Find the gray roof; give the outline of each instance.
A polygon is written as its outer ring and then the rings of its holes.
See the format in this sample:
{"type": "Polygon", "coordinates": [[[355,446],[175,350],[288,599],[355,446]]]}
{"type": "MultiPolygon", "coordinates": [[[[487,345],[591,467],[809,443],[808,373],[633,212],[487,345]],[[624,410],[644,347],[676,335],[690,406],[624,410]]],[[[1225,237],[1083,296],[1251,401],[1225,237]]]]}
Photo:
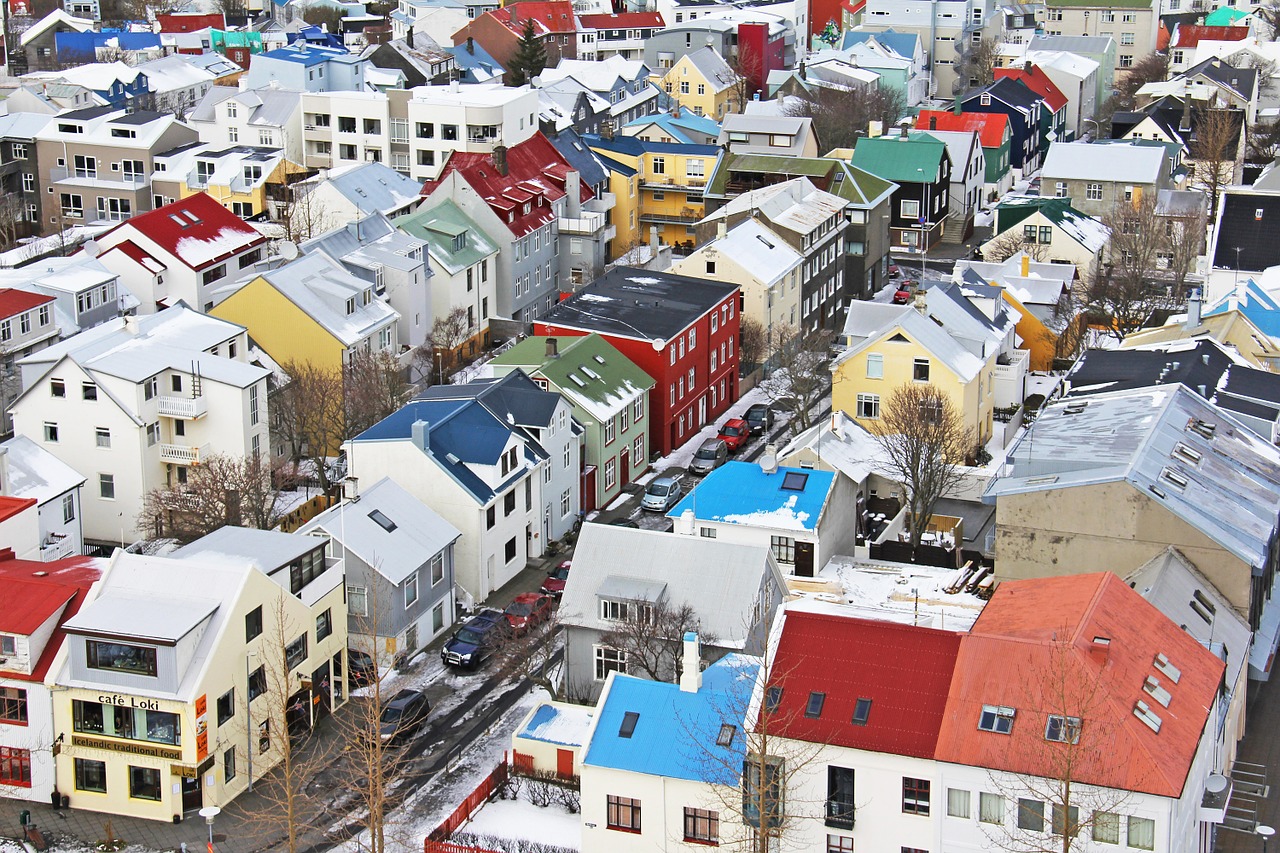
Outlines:
{"type": "Polygon", "coordinates": [[[722,57],[711,46],[705,46],[685,55],[690,63],[696,68],[709,84],[715,87],[716,91],[722,91],[731,85],[735,75],[732,69],[722,57]]]}
{"type": "Polygon", "coordinates": [[[393,584],[398,585],[462,535],[460,531],[389,478],[384,478],[360,493],[359,501],[341,503],[316,516],[299,530],[300,534],[325,533],[393,584]],[[376,510],[395,526],[389,532],[373,515],[376,510]]]}
{"type": "Polygon", "coordinates": [[[1032,39],[1028,49],[1037,50],[1054,50],[1082,54],[1102,54],[1114,49],[1115,40],[1108,36],[1037,36],[1032,39]]]}
{"type": "Polygon", "coordinates": [[[272,530],[268,531],[228,525],[220,528],[191,543],[171,552],[170,557],[177,559],[224,559],[228,557],[245,562],[257,570],[268,573],[287,565],[320,545],[318,541],[314,538],[272,530]]]}
{"type": "Polygon", "coordinates": [[[1179,384],[1091,395],[1087,400],[1068,399],[1047,407],[1009,453],[1000,475],[990,485],[983,500],[998,501],[999,497],[1053,489],[1124,481],[1253,567],[1256,574],[1265,567],[1280,512],[1280,450],[1262,439],[1231,416],[1179,384]]]}
{"type": "Polygon", "coordinates": [[[370,162],[353,166],[342,171],[330,170],[327,182],[362,212],[380,211],[389,214],[400,210],[418,199],[422,186],[421,182],[415,181],[380,162],[370,162]]]}
{"type": "Polygon", "coordinates": [[[1103,151],[1091,143],[1077,142],[1056,142],[1050,145],[1042,169],[1044,182],[1056,178],[1125,183],[1153,183],[1158,180],[1167,155],[1163,147],[1136,145],[1112,144],[1103,151]]]}
{"type": "Polygon", "coordinates": [[[18,435],[0,445],[7,458],[7,478],[3,484],[4,494],[16,498],[35,499],[40,505],[84,484],[87,478],[63,462],[26,436],[18,435]]]}
{"type": "Polygon", "coordinates": [[[412,251],[426,248],[427,241],[414,237],[395,227],[383,212],[375,212],[302,243],[299,247],[302,253],[320,250],[345,263],[371,270],[377,264],[404,271],[411,271],[425,264],[409,256],[412,251]]]}
{"type": "Polygon", "coordinates": [[[573,569],[566,584],[559,611],[562,624],[604,630],[614,626],[601,620],[598,595],[614,590],[662,591],[669,602],[677,607],[687,603],[694,608],[700,621],[700,630],[717,638],[716,646],[738,648],[745,644],[752,620],[752,612],[766,582],[777,590],[785,590],[785,581],[768,547],[601,524],[584,524],[573,557],[573,569]]]}
{"type": "Polygon", "coordinates": [[[430,385],[415,400],[476,400],[502,422],[528,428],[544,429],[550,426],[561,395],[541,388],[522,371],[518,369],[498,378],[479,379],[463,384],[430,385]]]}
{"type": "Polygon", "coordinates": [[[35,135],[44,129],[53,119],[52,115],[19,112],[0,116],[0,138],[11,139],[34,139],[35,135]]]}
{"type": "Polygon", "coordinates": [[[188,117],[190,121],[203,122],[216,122],[215,107],[233,96],[240,105],[251,111],[248,124],[269,127],[285,127],[293,113],[300,108],[302,92],[268,88],[240,90],[234,87],[213,86],[191,111],[188,117]]]}

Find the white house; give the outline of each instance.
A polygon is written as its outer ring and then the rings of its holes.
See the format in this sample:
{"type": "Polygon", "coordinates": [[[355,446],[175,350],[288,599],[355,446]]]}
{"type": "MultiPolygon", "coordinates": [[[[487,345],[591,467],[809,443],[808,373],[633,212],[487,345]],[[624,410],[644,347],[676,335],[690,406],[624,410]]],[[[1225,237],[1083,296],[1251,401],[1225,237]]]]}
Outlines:
{"type": "Polygon", "coordinates": [[[36,505],[39,539],[39,559],[47,561],[82,555],[84,548],[82,525],[81,490],[87,479],[27,436],[16,436],[0,445],[0,495],[21,500],[34,500],[36,505]]]}
{"type": "Polygon", "coordinates": [[[225,86],[214,86],[188,114],[187,121],[197,132],[201,141],[223,148],[241,144],[283,148],[286,158],[296,163],[303,163],[302,93],[281,88],[241,89],[225,86]]]}

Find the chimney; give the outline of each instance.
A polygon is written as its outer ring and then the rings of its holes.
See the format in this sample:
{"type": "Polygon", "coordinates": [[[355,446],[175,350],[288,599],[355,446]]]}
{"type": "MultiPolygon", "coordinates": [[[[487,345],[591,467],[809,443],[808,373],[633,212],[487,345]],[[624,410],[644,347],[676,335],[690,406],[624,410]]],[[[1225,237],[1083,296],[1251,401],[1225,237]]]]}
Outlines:
{"type": "Polygon", "coordinates": [[[500,175],[504,177],[508,175],[507,148],[505,145],[499,144],[494,146],[492,154],[492,161],[494,166],[500,175]]]}
{"type": "Polygon", "coordinates": [[[717,239],[724,239],[727,235],[727,224],[726,219],[722,217],[717,220],[716,227],[716,235],[717,239]]]}
{"type": "Polygon", "coordinates": [[[905,121],[900,127],[900,132],[899,139],[904,142],[909,140],[908,124],[905,121]]]}
{"type": "Polygon", "coordinates": [[[472,36],[468,36],[466,40],[466,50],[468,54],[474,54],[474,41],[472,36]]]}
{"type": "Polygon", "coordinates": [[[651,250],[655,258],[656,258],[660,244],[657,225],[650,227],[649,234],[649,242],[651,250]]]}
{"type": "Polygon", "coordinates": [[[1028,278],[1030,271],[1030,263],[1031,259],[1029,254],[1025,252],[1022,252],[1021,257],[1021,278],[1028,278]]]}
{"type": "Polygon", "coordinates": [[[415,420],[412,425],[411,430],[411,437],[413,445],[426,453],[429,449],[429,445],[430,425],[428,421],[420,420],[415,420]]]}
{"type": "Polygon", "coordinates": [[[673,100],[672,104],[671,113],[672,118],[681,118],[681,111],[680,104],[678,100],[673,100]]]}
{"type": "Polygon", "coordinates": [[[414,30],[411,24],[406,33],[406,44],[410,49],[414,48],[414,30]]]}
{"type": "Polygon", "coordinates": [[[922,315],[927,315],[928,311],[926,291],[922,286],[915,291],[913,304],[915,309],[922,315]]]}
{"type": "Polygon", "coordinates": [[[1101,636],[1095,636],[1090,644],[1089,651],[1091,655],[1104,662],[1108,659],[1109,655],[1110,638],[1101,636]]]}
{"type": "Polygon", "coordinates": [[[566,173],[564,190],[566,195],[566,207],[565,211],[567,218],[574,219],[580,218],[582,213],[581,190],[581,182],[580,173],[575,170],[571,170],[566,173]]]}
{"type": "Polygon", "coordinates": [[[1184,100],[1183,109],[1179,125],[1179,133],[1188,133],[1192,130],[1191,117],[1191,97],[1189,87],[1184,94],[1184,100]]]}
{"type": "Polygon", "coordinates": [[[1186,321],[1185,328],[1192,329],[1199,327],[1202,322],[1202,302],[1200,288],[1191,288],[1189,293],[1187,317],[1186,321]]]}
{"type": "Polygon", "coordinates": [[[929,116],[929,130],[933,131],[937,130],[937,120],[936,116],[929,116]]]}
{"type": "Polygon", "coordinates": [[[683,637],[682,662],[682,669],[679,679],[679,688],[681,692],[694,693],[698,692],[702,682],[701,669],[700,644],[698,636],[695,632],[690,631],[685,633],[683,637]]]}
{"type": "Polygon", "coordinates": [[[558,340],[554,337],[547,337],[546,342],[545,357],[550,359],[559,357],[558,348],[558,340]]]}
{"type": "Polygon", "coordinates": [[[123,319],[123,327],[125,331],[131,334],[137,334],[139,331],[138,321],[136,315],[125,315],[123,319]]]}
{"type": "Polygon", "coordinates": [[[807,79],[807,72],[805,60],[801,60],[798,66],[798,75],[802,81],[807,79]]]}
{"type": "Polygon", "coordinates": [[[450,81],[449,86],[451,92],[456,93],[460,92],[460,84],[459,80],[454,76],[450,81]]]}
{"type": "Polygon", "coordinates": [[[690,536],[694,535],[696,526],[696,517],[693,509],[685,509],[675,521],[673,525],[673,532],[677,534],[690,536]]]}
{"type": "Polygon", "coordinates": [[[360,497],[359,488],[359,478],[355,476],[349,476],[344,479],[342,486],[343,488],[343,496],[347,501],[352,502],[358,501],[360,497]]]}

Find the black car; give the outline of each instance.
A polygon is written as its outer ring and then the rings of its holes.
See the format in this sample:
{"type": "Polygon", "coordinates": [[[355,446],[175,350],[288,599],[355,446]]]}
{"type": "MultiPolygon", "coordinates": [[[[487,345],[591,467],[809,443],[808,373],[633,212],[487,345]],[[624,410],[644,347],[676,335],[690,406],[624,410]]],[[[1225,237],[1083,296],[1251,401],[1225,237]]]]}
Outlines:
{"type": "Polygon", "coordinates": [[[447,665],[459,666],[466,669],[476,669],[496,651],[507,638],[510,632],[506,618],[502,612],[497,610],[485,610],[469,619],[446,643],[441,652],[442,661],[447,665]]]}
{"type": "Polygon", "coordinates": [[[743,419],[747,421],[752,435],[760,434],[772,428],[774,424],[774,410],[766,404],[752,404],[743,415],[743,419]]]}
{"type": "Polygon", "coordinates": [[[392,743],[413,732],[425,721],[431,710],[430,703],[425,694],[418,690],[405,689],[398,692],[384,707],[379,719],[379,736],[383,743],[392,743]]]}
{"type": "Polygon", "coordinates": [[[370,655],[362,651],[349,648],[347,653],[349,689],[357,689],[370,685],[376,680],[377,674],[376,667],[370,655]]]}

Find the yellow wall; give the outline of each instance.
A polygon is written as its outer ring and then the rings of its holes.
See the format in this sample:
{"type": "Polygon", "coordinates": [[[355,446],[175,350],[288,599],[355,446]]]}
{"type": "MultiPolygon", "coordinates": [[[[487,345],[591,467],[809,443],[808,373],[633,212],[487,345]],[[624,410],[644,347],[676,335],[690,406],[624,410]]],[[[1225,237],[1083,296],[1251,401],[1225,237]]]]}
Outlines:
{"type": "Polygon", "coordinates": [[[648,152],[637,156],[598,148],[601,154],[636,169],[638,173],[634,178],[624,178],[616,173],[610,186],[618,200],[612,217],[618,231],[615,241],[614,258],[638,242],[647,242],[650,226],[658,226],[660,239],[664,244],[697,243],[692,230],[706,212],[702,194],[689,195],[682,189],[691,186],[703,187],[715,164],[715,156],[648,152]],[[702,175],[688,176],[688,160],[702,160],[702,175]],[[669,222],[643,221],[644,216],[672,217],[681,221],[669,222]],[[655,171],[655,160],[662,160],[662,173],[655,171]],[[630,233],[633,208],[635,212],[634,233],[630,233]]]}
{"type": "Polygon", "coordinates": [[[701,109],[701,114],[719,121],[727,114],[740,111],[738,105],[734,103],[734,87],[730,86],[717,92],[717,81],[708,81],[696,66],[685,56],[675,63],[659,81],[659,86],[673,98],[679,101],[681,108],[696,113],[701,109]],[[688,94],[682,91],[682,83],[688,83],[688,94]],[[699,85],[703,85],[703,93],[698,95],[699,85]]]}
{"type": "MultiPolygon", "coordinates": [[[[615,260],[640,242],[645,242],[648,229],[641,229],[639,221],[639,203],[638,176],[627,176],[611,170],[609,191],[615,195],[616,203],[612,213],[612,221],[616,229],[616,236],[611,242],[610,261],[615,260]]],[[[612,153],[608,156],[618,156],[612,153]]]]}
{"type": "Polygon", "coordinates": [[[345,346],[263,278],[258,277],[209,312],[213,316],[245,326],[249,334],[279,365],[290,361],[307,362],[337,370],[342,368],[345,346]]]}
{"type": "Polygon", "coordinates": [[[1030,354],[1030,369],[1037,371],[1050,371],[1055,358],[1058,336],[1006,290],[1002,288],[1002,294],[1006,302],[1022,316],[1016,326],[1016,332],[1022,341],[1021,349],[1027,350],[1030,354]]]}

